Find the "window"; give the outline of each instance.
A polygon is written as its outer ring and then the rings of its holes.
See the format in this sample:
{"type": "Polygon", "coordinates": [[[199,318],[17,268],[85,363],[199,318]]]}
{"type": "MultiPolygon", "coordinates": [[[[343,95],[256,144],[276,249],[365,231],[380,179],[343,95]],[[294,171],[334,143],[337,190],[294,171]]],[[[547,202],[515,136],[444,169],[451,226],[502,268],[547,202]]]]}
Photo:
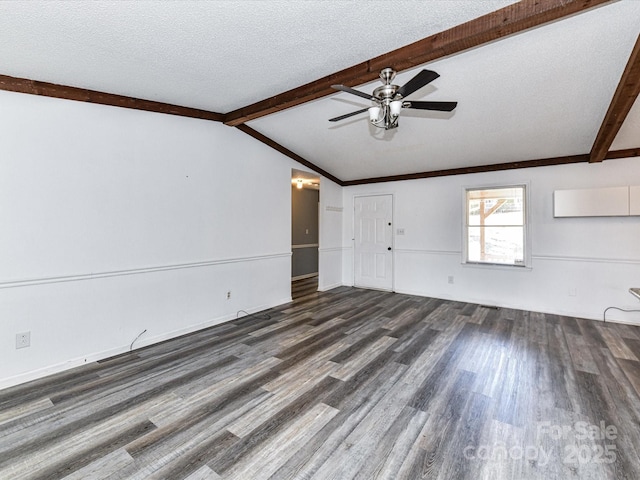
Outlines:
{"type": "Polygon", "coordinates": [[[525,266],[525,185],[515,186],[466,190],[466,261],[470,263],[480,263],[525,266]]]}

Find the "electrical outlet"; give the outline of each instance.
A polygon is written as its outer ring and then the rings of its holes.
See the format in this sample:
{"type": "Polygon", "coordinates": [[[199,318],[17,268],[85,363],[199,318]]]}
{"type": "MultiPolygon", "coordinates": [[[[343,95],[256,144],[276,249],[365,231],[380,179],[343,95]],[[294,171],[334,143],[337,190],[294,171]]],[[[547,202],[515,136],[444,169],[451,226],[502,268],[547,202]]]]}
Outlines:
{"type": "Polygon", "coordinates": [[[450,284],[454,284],[454,276],[448,276],[448,283],[450,284]]]}
{"type": "Polygon", "coordinates": [[[227,300],[231,299],[231,291],[228,291],[227,294],[226,299],[227,297],[227,300]]]}
{"type": "Polygon", "coordinates": [[[22,332],[24,333],[20,333],[16,334],[16,349],[18,349],[25,348],[30,346],[30,332],[22,332]]]}

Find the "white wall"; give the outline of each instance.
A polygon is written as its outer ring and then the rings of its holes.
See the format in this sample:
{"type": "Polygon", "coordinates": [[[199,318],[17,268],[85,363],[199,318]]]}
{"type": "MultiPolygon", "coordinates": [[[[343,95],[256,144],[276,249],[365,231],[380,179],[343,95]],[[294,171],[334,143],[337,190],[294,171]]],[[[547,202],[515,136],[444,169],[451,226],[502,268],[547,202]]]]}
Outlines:
{"type": "MultiPolygon", "coordinates": [[[[239,310],[256,311],[290,300],[290,171],[301,166],[239,131],[214,122],[0,91],[0,376],[0,388],[125,351],[140,332],[147,330],[136,342],[135,348],[234,318],[239,310]],[[15,334],[31,331],[31,347],[16,350],[15,334]]],[[[405,236],[395,236],[395,291],[600,319],[605,307],[640,308],[640,304],[626,291],[632,286],[640,286],[640,217],[553,219],[552,210],[553,189],[640,184],[640,160],[627,158],[596,165],[572,165],[342,188],[327,179],[321,178],[320,213],[320,290],[352,282],[353,195],[394,193],[395,228],[404,228],[405,236]],[[531,269],[463,266],[462,262],[463,187],[519,183],[529,184],[532,255],[531,269]],[[454,276],[454,285],[447,284],[447,276],[454,276]]],[[[611,311],[608,318],[640,323],[640,316],[611,311]]]]}
{"type": "MultiPolygon", "coordinates": [[[[640,309],[640,303],[628,293],[628,288],[640,286],[640,217],[582,218],[553,218],[553,190],[560,189],[640,184],[640,158],[606,161],[601,164],[581,164],[527,169],[348,187],[343,190],[345,211],[343,227],[343,283],[352,285],[353,196],[389,193],[394,195],[394,229],[404,228],[405,236],[394,236],[394,291],[426,296],[596,319],[601,319],[605,308],[612,306],[628,309],[640,309]],[[463,265],[463,188],[528,183],[531,251],[531,268],[463,265]],[[454,284],[448,284],[448,276],[454,276],[454,284]]],[[[606,314],[608,319],[640,324],[640,313],[624,313],[611,310],[606,314]]]]}
{"type": "Polygon", "coordinates": [[[324,291],[342,285],[342,265],[343,255],[342,238],[343,206],[342,187],[321,176],[319,219],[320,224],[319,249],[319,290],[324,291]]]}
{"type": "MultiPolygon", "coordinates": [[[[131,342],[142,330],[147,330],[136,343],[138,347],[236,317],[238,310],[255,311],[290,300],[291,168],[299,165],[241,132],[214,122],[0,91],[0,325],[0,388],[128,350],[131,342]],[[31,331],[31,347],[15,349],[15,334],[31,331]]],[[[334,197],[328,180],[322,186],[334,197]]]]}

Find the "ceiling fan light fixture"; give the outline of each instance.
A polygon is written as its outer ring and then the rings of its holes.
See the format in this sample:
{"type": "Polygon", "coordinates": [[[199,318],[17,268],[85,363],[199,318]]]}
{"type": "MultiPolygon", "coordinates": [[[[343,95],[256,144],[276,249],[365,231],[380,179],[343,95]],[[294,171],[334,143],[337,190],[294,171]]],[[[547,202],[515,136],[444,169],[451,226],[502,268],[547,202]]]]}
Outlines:
{"type": "Polygon", "coordinates": [[[396,118],[398,117],[403,106],[403,102],[400,100],[395,100],[397,101],[392,101],[390,104],[390,110],[392,118],[396,118]]]}
{"type": "Polygon", "coordinates": [[[382,109],[378,106],[373,106],[368,109],[370,122],[375,125],[377,125],[381,120],[380,114],[382,109]]]}

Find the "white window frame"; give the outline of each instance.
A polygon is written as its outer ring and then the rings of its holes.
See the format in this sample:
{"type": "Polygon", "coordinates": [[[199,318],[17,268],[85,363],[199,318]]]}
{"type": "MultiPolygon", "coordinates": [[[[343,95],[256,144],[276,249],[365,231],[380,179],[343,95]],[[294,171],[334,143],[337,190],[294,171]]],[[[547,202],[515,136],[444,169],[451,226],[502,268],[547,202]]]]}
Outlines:
{"type": "Polygon", "coordinates": [[[531,269],[530,228],[529,213],[530,195],[530,185],[527,183],[514,183],[512,184],[497,184],[477,186],[467,186],[463,187],[462,198],[463,196],[464,213],[462,233],[463,256],[462,261],[463,265],[485,267],[512,269],[531,269]],[[523,188],[523,194],[523,260],[523,264],[516,264],[492,262],[469,260],[468,256],[469,248],[468,242],[469,228],[469,214],[468,191],[508,189],[510,188],[523,188]]]}

